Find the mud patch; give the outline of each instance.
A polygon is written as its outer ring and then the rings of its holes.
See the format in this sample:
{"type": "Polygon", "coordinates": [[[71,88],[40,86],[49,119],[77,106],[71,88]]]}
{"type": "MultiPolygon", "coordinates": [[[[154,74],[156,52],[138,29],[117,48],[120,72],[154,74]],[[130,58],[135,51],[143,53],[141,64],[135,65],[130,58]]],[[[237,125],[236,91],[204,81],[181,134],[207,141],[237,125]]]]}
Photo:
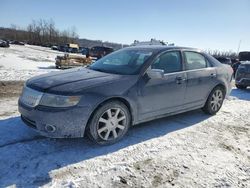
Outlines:
{"type": "Polygon", "coordinates": [[[224,143],[220,143],[219,146],[225,150],[229,151],[233,151],[236,149],[231,145],[229,145],[224,143]]]}
{"type": "Polygon", "coordinates": [[[24,83],[24,81],[0,81],[0,98],[5,97],[10,97],[19,96],[21,93],[24,83]]]}
{"type": "Polygon", "coordinates": [[[5,112],[1,113],[0,111],[0,117],[5,117],[10,116],[16,113],[16,111],[12,112],[5,112]]]}

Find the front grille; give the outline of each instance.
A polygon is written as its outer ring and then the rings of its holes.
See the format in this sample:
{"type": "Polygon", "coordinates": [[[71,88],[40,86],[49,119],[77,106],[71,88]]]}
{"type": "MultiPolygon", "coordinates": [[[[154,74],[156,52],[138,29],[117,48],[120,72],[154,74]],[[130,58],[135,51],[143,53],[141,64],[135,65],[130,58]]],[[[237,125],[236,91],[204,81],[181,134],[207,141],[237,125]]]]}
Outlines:
{"type": "Polygon", "coordinates": [[[250,70],[250,65],[245,65],[246,69],[245,67],[246,72],[248,72],[249,74],[250,70]]]}
{"type": "Polygon", "coordinates": [[[29,118],[22,116],[21,117],[21,118],[24,122],[25,124],[32,128],[37,129],[35,121],[29,119],[29,118]]]}
{"type": "Polygon", "coordinates": [[[244,78],[250,78],[250,70],[249,73],[245,73],[244,78]]]}
{"type": "Polygon", "coordinates": [[[248,85],[250,85],[250,79],[242,79],[241,84],[248,85]]]}

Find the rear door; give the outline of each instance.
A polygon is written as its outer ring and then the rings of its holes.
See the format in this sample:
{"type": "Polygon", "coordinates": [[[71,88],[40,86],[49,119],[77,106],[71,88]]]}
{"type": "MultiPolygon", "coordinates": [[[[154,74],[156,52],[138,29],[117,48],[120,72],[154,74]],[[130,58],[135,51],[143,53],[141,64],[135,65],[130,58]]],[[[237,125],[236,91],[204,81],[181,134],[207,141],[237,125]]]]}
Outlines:
{"type": "Polygon", "coordinates": [[[204,55],[201,53],[193,51],[183,51],[184,62],[185,68],[187,75],[187,84],[185,97],[184,102],[184,107],[187,108],[197,107],[202,105],[204,104],[206,100],[208,95],[211,91],[216,82],[216,68],[211,66],[211,65],[204,55]]]}

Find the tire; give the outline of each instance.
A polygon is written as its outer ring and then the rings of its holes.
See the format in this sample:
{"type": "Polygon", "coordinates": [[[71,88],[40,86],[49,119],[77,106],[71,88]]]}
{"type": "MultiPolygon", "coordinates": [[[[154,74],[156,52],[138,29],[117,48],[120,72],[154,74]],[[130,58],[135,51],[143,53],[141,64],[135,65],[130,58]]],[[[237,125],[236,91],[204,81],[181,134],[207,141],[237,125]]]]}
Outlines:
{"type": "Polygon", "coordinates": [[[225,92],[223,88],[219,86],[218,86],[214,88],[209,95],[204,107],[201,109],[206,113],[211,115],[215,115],[220,109],[223,103],[225,96],[225,92]]]}
{"type": "Polygon", "coordinates": [[[100,145],[108,145],[113,144],[117,142],[122,139],[127,132],[131,122],[131,116],[129,111],[126,105],[119,101],[112,101],[105,103],[96,110],[89,121],[87,131],[88,137],[96,143],[100,145]]]}
{"type": "Polygon", "coordinates": [[[246,89],[247,87],[248,86],[238,85],[236,83],[236,87],[239,89],[246,89]]]}

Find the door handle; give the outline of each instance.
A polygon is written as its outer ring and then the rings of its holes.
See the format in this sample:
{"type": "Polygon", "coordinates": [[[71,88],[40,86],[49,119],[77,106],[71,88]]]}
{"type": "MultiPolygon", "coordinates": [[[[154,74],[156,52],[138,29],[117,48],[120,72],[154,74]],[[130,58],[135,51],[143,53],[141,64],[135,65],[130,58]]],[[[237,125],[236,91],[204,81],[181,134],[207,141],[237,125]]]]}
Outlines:
{"type": "Polygon", "coordinates": [[[187,78],[180,77],[176,77],[176,83],[178,84],[182,84],[186,79],[187,78]]]}
{"type": "Polygon", "coordinates": [[[216,73],[211,73],[210,76],[212,77],[216,77],[217,76],[216,73]]]}

